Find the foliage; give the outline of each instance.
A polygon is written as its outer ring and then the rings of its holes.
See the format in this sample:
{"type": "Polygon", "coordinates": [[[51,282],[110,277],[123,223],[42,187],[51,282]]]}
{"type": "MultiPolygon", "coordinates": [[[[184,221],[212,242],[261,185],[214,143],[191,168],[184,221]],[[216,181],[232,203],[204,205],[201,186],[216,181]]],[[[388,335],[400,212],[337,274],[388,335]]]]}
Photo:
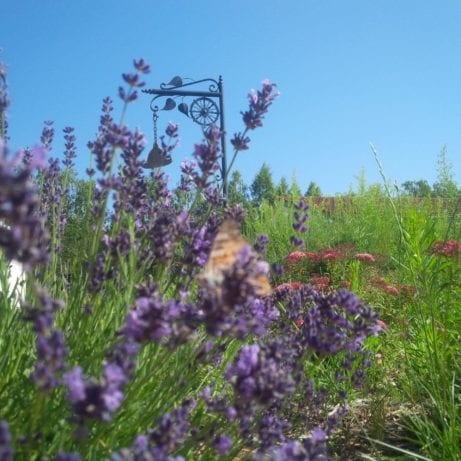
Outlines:
{"type": "Polygon", "coordinates": [[[441,150],[439,154],[438,160],[437,175],[437,180],[433,187],[435,195],[441,197],[456,197],[459,195],[459,191],[455,179],[454,181],[453,168],[447,158],[447,147],[448,146],[444,145],[441,150]]]}
{"type": "Polygon", "coordinates": [[[402,187],[405,192],[409,195],[415,197],[423,198],[424,197],[430,197],[432,194],[432,189],[427,180],[422,179],[417,181],[406,181],[402,183],[402,187]]]}
{"type": "Polygon", "coordinates": [[[305,193],[305,196],[310,197],[315,197],[320,196],[322,195],[320,187],[313,181],[312,180],[309,184],[307,189],[305,193]]]}
{"type": "Polygon", "coordinates": [[[263,163],[262,167],[256,175],[250,187],[252,199],[255,205],[260,205],[263,200],[267,201],[272,204],[275,196],[275,188],[273,183],[272,174],[269,166],[265,163],[263,163]]]}
{"type": "Polygon", "coordinates": [[[278,184],[277,184],[275,192],[276,196],[281,197],[288,196],[290,187],[285,177],[283,176],[282,176],[278,184]]]}
{"type": "Polygon", "coordinates": [[[249,200],[249,195],[248,186],[244,182],[243,178],[241,174],[238,170],[234,170],[231,175],[230,180],[228,184],[228,201],[230,205],[237,204],[247,204],[249,200]]]}

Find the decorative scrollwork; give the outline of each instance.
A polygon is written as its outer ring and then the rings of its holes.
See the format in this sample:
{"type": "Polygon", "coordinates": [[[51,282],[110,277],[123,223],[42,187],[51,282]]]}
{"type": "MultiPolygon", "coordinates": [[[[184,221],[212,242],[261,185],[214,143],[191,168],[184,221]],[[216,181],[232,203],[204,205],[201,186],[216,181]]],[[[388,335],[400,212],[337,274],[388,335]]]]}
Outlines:
{"type": "Polygon", "coordinates": [[[185,79],[191,81],[184,83],[183,79],[179,76],[175,76],[167,83],[160,83],[160,90],[169,90],[182,88],[206,82],[211,82],[208,87],[208,91],[212,93],[219,93],[219,83],[214,79],[210,78],[198,80],[185,79]]]}
{"type": "Polygon", "coordinates": [[[210,98],[206,97],[202,97],[194,100],[191,105],[190,110],[190,116],[192,117],[193,121],[203,126],[207,126],[212,124],[216,122],[219,116],[219,111],[218,107],[214,101],[210,98]]]}

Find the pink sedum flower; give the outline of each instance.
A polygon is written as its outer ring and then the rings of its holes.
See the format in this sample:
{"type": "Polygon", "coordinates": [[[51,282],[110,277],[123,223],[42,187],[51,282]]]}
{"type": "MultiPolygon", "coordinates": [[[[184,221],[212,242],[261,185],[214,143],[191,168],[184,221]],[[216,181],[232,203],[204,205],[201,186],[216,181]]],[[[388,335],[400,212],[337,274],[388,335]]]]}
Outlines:
{"type": "Polygon", "coordinates": [[[375,262],[375,260],[374,256],[368,253],[358,253],[354,255],[354,259],[361,261],[370,263],[375,262]]]}
{"type": "Polygon", "coordinates": [[[306,254],[303,252],[297,251],[290,253],[285,259],[287,263],[288,264],[294,264],[298,262],[300,260],[306,258],[306,254]]]}
{"type": "Polygon", "coordinates": [[[399,290],[395,287],[391,285],[386,285],[382,287],[384,292],[395,296],[399,295],[399,290]]]}

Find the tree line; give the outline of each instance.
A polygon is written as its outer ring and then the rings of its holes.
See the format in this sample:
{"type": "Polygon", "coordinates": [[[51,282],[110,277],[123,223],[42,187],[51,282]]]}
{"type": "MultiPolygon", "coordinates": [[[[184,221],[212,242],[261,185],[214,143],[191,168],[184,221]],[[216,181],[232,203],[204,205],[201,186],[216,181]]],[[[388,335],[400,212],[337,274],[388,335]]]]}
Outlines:
{"type": "MultiPolygon", "coordinates": [[[[264,201],[272,203],[277,199],[287,197],[297,199],[302,196],[311,197],[319,197],[323,195],[320,186],[314,181],[310,181],[306,190],[302,191],[294,174],[290,182],[283,175],[278,184],[274,181],[270,167],[264,163],[250,184],[245,183],[241,173],[237,170],[233,171],[228,184],[228,200],[232,203],[239,203],[258,206],[264,201]]],[[[432,185],[425,179],[403,181],[398,189],[402,195],[419,198],[455,198],[461,195],[461,189],[454,178],[453,167],[447,158],[447,147],[443,146],[439,154],[437,162],[437,179],[432,185]]],[[[358,190],[350,190],[346,193],[351,196],[371,193],[384,193],[381,184],[372,184],[367,186],[363,171],[358,178],[358,190]]]]}

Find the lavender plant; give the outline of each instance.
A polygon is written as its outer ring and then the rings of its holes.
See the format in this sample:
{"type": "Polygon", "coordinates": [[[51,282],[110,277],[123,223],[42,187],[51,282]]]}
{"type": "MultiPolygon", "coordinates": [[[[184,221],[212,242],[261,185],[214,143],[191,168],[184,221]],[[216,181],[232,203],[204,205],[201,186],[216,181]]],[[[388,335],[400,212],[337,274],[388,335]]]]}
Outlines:
{"type": "MultiPolygon", "coordinates": [[[[88,144],[96,169],[89,168],[90,185],[84,195],[81,252],[72,260],[66,260],[59,248],[69,226],[75,135],[71,128],[65,128],[66,149],[63,172],[54,158],[44,167],[43,154],[52,148],[52,123],[46,123],[40,148],[30,150],[22,163],[23,152],[11,157],[3,141],[0,145],[0,219],[8,221],[10,228],[0,228],[0,245],[6,256],[23,262],[30,271],[30,290],[22,312],[1,303],[0,352],[4,372],[0,378],[0,454],[10,460],[14,450],[19,459],[47,459],[66,460],[91,459],[136,460],[229,459],[247,449],[253,459],[302,460],[327,459],[327,440],[347,410],[346,391],[329,393],[316,383],[312,365],[321,357],[342,356],[341,381],[359,384],[367,364],[363,356],[365,338],[378,332],[377,316],[348,291],[324,295],[307,286],[298,292],[282,291],[262,298],[254,281],[268,274],[269,266],[249,245],[243,248],[232,267],[224,271],[221,286],[197,282],[222,219],[227,216],[243,220],[241,208],[227,208],[215,176],[220,158],[220,131],[213,126],[203,132],[204,140],[194,147],[195,163],[183,163],[180,184],[175,191],[168,190],[166,176],[158,170],[145,177],[141,158],[145,142],[142,133],[131,130],[123,123],[128,105],[134,102],[149,67],[142,59],[134,62],[134,72],[122,75],[127,88],[120,87],[118,92],[123,104],[119,123],[113,122],[113,102],[106,97],[96,138],[88,144]],[[295,432],[305,435],[302,441],[291,440],[295,432]],[[34,187],[33,175],[38,166],[39,172],[34,187]],[[303,318],[301,329],[293,320],[303,318]]],[[[248,148],[248,131],[258,128],[277,94],[274,84],[264,80],[262,90],[249,94],[249,109],[242,113],[245,130],[234,136],[232,165],[238,152],[248,148]]],[[[172,155],[178,139],[178,126],[169,123],[160,145],[165,155],[172,155]]],[[[301,202],[297,208],[295,232],[306,232],[307,207],[301,202]]],[[[263,254],[268,241],[262,235],[256,248],[263,254]]]]}

